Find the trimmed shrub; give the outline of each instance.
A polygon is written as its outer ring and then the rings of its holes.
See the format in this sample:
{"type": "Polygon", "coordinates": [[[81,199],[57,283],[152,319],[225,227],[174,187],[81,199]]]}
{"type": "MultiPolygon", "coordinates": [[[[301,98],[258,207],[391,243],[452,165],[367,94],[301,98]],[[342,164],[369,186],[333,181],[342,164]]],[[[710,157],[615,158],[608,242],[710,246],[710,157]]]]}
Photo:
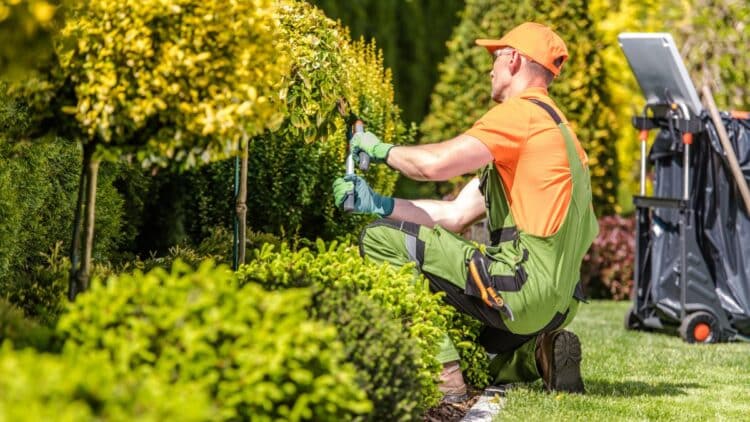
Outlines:
{"type": "Polygon", "coordinates": [[[324,320],[337,327],[340,341],[344,344],[347,362],[354,364],[358,368],[363,384],[363,388],[373,405],[373,410],[366,419],[372,421],[410,421],[419,419],[422,414],[421,400],[423,395],[418,374],[420,369],[418,364],[420,350],[416,341],[403,328],[401,322],[391,317],[388,311],[370,298],[348,288],[325,288],[318,286],[311,309],[311,315],[324,320]]]}
{"type": "MultiPolygon", "coordinates": [[[[22,143],[12,144],[6,139],[0,138],[0,242],[3,246],[0,250],[0,278],[7,276],[12,270],[31,266],[42,261],[42,255],[58,242],[63,241],[65,249],[70,244],[73,211],[80,169],[80,151],[76,144],[62,140],[56,142],[22,143]]],[[[95,258],[103,259],[113,253],[121,242],[129,241],[121,233],[123,200],[113,185],[118,177],[118,169],[113,165],[104,165],[99,180],[99,194],[97,205],[100,211],[97,216],[97,240],[94,250],[95,258]]]]}
{"type": "MultiPolygon", "coordinates": [[[[343,174],[347,147],[344,122],[336,109],[337,101],[342,97],[347,99],[351,110],[364,120],[368,130],[376,134],[385,142],[404,144],[413,143],[413,132],[407,130],[400,119],[400,109],[395,105],[390,71],[384,69],[382,55],[373,44],[351,41],[347,30],[327,17],[319,10],[304,2],[290,2],[279,7],[278,13],[284,42],[290,45],[294,71],[287,78],[287,88],[281,92],[281,99],[287,102],[288,115],[277,129],[254,140],[250,146],[248,184],[251,188],[248,195],[249,223],[254,230],[277,234],[282,231],[308,238],[323,237],[329,239],[348,232],[355,232],[370,218],[346,214],[335,208],[330,193],[332,181],[343,174]]],[[[374,166],[364,175],[374,190],[386,194],[392,193],[397,175],[385,166],[374,166]]]]}
{"type": "Polygon", "coordinates": [[[631,296],[634,284],[635,230],[635,217],[625,218],[618,216],[608,216],[599,219],[599,233],[588,253],[584,257],[582,268],[582,280],[588,294],[594,298],[603,298],[619,300],[628,300],[631,296]]]}
{"type": "Polygon", "coordinates": [[[450,325],[457,313],[455,309],[443,303],[440,295],[431,294],[426,279],[415,276],[414,267],[410,265],[398,269],[388,265],[377,265],[360,257],[355,247],[332,242],[327,246],[320,239],[316,244],[316,252],[304,247],[296,252],[283,245],[277,251],[269,245],[253,252],[253,258],[247,265],[239,267],[238,276],[241,282],[258,282],[272,289],[314,285],[323,288],[335,288],[357,292],[375,301],[387,309],[391,317],[401,321],[404,330],[416,341],[420,351],[418,362],[422,409],[435,405],[441,396],[437,390],[437,379],[442,367],[434,357],[444,332],[449,334],[466,364],[470,365],[468,380],[478,386],[486,385],[486,378],[481,378],[481,362],[487,358],[484,349],[472,347],[469,343],[479,331],[465,324],[450,325]]]}
{"type": "Polygon", "coordinates": [[[591,172],[594,205],[599,215],[607,215],[615,212],[617,177],[617,162],[611,143],[618,130],[618,124],[613,111],[609,106],[609,95],[606,80],[607,71],[599,54],[598,35],[587,8],[588,2],[581,0],[571,0],[561,7],[559,2],[548,0],[534,0],[521,3],[508,0],[468,0],[461,16],[461,21],[448,44],[448,57],[440,66],[440,78],[432,96],[431,111],[422,124],[423,142],[450,139],[466,130],[491,107],[489,71],[491,67],[491,57],[484,48],[474,45],[476,38],[496,38],[524,21],[534,21],[550,25],[567,43],[571,55],[559,78],[550,87],[550,93],[567,117],[588,155],[591,172]]]}
{"type": "Polygon", "coordinates": [[[104,353],[66,353],[61,356],[36,353],[32,350],[14,351],[7,342],[0,350],[0,420],[17,421],[23,420],[40,421],[48,420],[63,421],[162,421],[166,420],[197,421],[214,420],[215,413],[206,394],[199,386],[180,383],[167,384],[148,372],[128,373],[118,373],[104,353]]]}
{"type": "MultiPolygon", "coordinates": [[[[143,212],[139,217],[140,226],[137,241],[137,251],[142,254],[153,252],[161,254],[176,244],[196,245],[211,234],[211,230],[216,227],[222,227],[230,231],[232,227],[235,205],[233,185],[234,181],[234,160],[226,160],[183,172],[163,170],[153,177],[145,195],[146,200],[143,212]]],[[[252,220],[252,210],[248,214],[248,219],[252,220]]]]}
{"type": "Polygon", "coordinates": [[[95,282],[90,292],[79,296],[57,327],[67,338],[66,346],[89,350],[104,349],[111,355],[117,374],[151,368],[168,381],[196,381],[205,387],[220,410],[219,419],[347,420],[371,410],[371,405],[356,385],[356,369],[343,361],[343,349],[334,327],[310,319],[305,311],[311,300],[310,290],[302,289],[268,293],[255,285],[238,286],[233,274],[228,268],[206,261],[194,272],[177,260],[169,273],[159,268],[150,272],[110,277],[106,283],[95,282]]]}
{"type": "Polygon", "coordinates": [[[323,289],[330,288],[349,290],[365,295],[385,308],[393,319],[401,320],[404,329],[417,343],[419,351],[418,362],[419,372],[412,375],[419,380],[422,407],[426,408],[437,403],[440,397],[437,387],[437,378],[442,367],[434,357],[451,311],[442,305],[438,297],[430,293],[425,280],[415,276],[413,267],[394,269],[387,265],[380,266],[363,260],[359,257],[356,248],[335,242],[327,246],[318,240],[316,253],[305,247],[295,252],[283,244],[277,252],[271,244],[253,252],[252,260],[237,271],[240,283],[256,282],[270,289],[282,289],[298,287],[316,286],[323,289]]]}
{"type": "Polygon", "coordinates": [[[490,360],[485,349],[477,341],[483,327],[483,324],[475,318],[460,312],[454,311],[450,324],[449,335],[460,356],[460,364],[465,380],[472,385],[478,388],[483,388],[489,385],[492,379],[489,369],[490,360]]]}
{"type": "MultiPolygon", "coordinates": [[[[280,20],[281,38],[276,42],[290,45],[293,66],[279,94],[279,100],[286,104],[287,113],[282,121],[267,132],[252,139],[249,146],[247,216],[248,227],[254,231],[294,237],[332,239],[344,234],[357,232],[370,218],[348,214],[335,208],[331,194],[331,186],[335,178],[344,174],[347,143],[345,123],[336,108],[338,99],[346,98],[352,111],[363,119],[368,129],[387,142],[401,144],[413,143],[414,129],[405,127],[400,118],[400,109],[395,105],[390,71],[384,68],[382,55],[374,45],[361,41],[353,42],[345,28],[328,18],[318,9],[304,2],[279,1],[275,16],[280,20]]],[[[204,228],[217,226],[230,227],[235,208],[233,189],[234,178],[234,161],[212,163],[207,169],[193,170],[179,174],[167,174],[156,188],[155,197],[172,198],[174,205],[169,207],[150,207],[148,221],[155,232],[152,236],[163,250],[175,243],[170,242],[187,238],[194,244],[198,242],[204,228]],[[172,228],[162,236],[164,225],[158,226],[158,221],[170,221],[172,228]]],[[[384,166],[373,166],[364,176],[375,190],[385,194],[393,192],[397,174],[384,166]]]]}
{"type": "Polygon", "coordinates": [[[281,116],[280,104],[273,97],[289,64],[284,44],[276,43],[278,22],[273,15],[273,3],[269,0],[229,3],[217,0],[143,1],[92,0],[70,3],[66,9],[65,24],[54,40],[63,79],[70,89],[57,94],[75,95],[62,111],[75,117],[76,129],[86,141],[106,144],[106,158],[115,159],[121,155],[133,156],[144,164],[180,164],[185,167],[225,158],[236,152],[237,142],[260,133],[281,116]]]}

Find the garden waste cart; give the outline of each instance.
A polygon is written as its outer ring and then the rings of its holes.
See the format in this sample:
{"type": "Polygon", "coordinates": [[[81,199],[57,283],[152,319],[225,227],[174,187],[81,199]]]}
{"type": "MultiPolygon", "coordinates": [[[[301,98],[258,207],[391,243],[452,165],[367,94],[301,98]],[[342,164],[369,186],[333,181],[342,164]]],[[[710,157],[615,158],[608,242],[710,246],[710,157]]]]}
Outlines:
{"type": "Polygon", "coordinates": [[[634,126],[640,130],[641,152],[640,195],[633,197],[636,208],[636,238],[634,302],[625,319],[626,329],[677,331],[686,342],[706,343],[750,339],[750,216],[739,194],[740,183],[750,183],[750,118],[722,113],[720,123],[713,121],[702,105],[669,34],[620,34],[620,43],[647,99],[643,114],[632,119],[634,126]],[[725,127],[733,152],[724,147],[720,141],[717,123],[725,127]],[[734,152],[741,176],[731,173],[727,154],[734,152]],[[654,143],[647,153],[647,134],[652,129],[659,130],[654,143]],[[647,196],[647,172],[650,168],[653,193],[647,196]]]}

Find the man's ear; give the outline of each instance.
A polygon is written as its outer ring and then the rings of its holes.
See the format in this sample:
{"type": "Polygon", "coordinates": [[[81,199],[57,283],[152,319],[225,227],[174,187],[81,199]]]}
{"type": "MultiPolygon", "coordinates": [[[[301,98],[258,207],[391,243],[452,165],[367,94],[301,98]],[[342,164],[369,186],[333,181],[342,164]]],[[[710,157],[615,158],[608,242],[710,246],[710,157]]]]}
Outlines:
{"type": "Polygon", "coordinates": [[[520,71],[522,64],[523,59],[520,53],[519,52],[514,50],[511,54],[510,62],[509,65],[509,69],[512,75],[514,75],[520,71]]]}

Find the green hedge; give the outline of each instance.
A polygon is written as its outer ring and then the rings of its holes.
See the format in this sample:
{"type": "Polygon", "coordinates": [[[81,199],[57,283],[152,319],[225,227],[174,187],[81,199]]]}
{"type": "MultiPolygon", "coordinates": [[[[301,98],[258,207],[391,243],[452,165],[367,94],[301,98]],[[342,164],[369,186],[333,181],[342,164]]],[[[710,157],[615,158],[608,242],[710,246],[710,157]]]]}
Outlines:
{"type": "MultiPolygon", "coordinates": [[[[0,295],[24,310],[27,315],[45,317],[46,313],[59,311],[65,287],[55,279],[48,278],[40,268],[48,266],[51,255],[67,255],[72,235],[73,211],[76,199],[78,179],[80,170],[80,151],[76,144],[59,139],[54,142],[32,142],[12,143],[0,135],[0,245],[0,295]]],[[[106,260],[115,256],[120,248],[133,240],[135,233],[129,227],[123,215],[124,200],[115,187],[123,173],[118,166],[104,164],[100,173],[96,221],[97,236],[93,253],[97,260],[106,260]]]]}
{"type": "MultiPolygon", "coordinates": [[[[77,191],[77,186],[80,169],[80,149],[76,144],[59,139],[55,142],[34,142],[12,143],[7,139],[0,137],[0,242],[3,246],[0,250],[0,277],[6,276],[13,268],[30,266],[42,260],[41,254],[49,252],[51,247],[61,240],[67,248],[72,234],[72,220],[77,191]]],[[[118,177],[118,168],[113,165],[104,165],[99,180],[97,227],[97,241],[93,252],[97,259],[103,259],[116,250],[120,243],[129,240],[121,233],[123,200],[113,185],[118,177]]]]}
{"type": "Polygon", "coordinates": [[[448,44],[448,56],[440,66],[440,78],[432,96],[431,111],[422,124],[423,142],[432,142],[451,138],[465,131],[491,107],[489,72],[491,68],[491,57],[484,48],[474,45],[476,38],[498,38],[515,26],[525,21],[534,21],[550,25],[566,42],[571,56],[558,79],[550,86],[550,93],[570,121],[590,160],[594,204],[598,214],[605,215],[615,212],[617,179],[617,161],[612,143],[619,130],[614,111],[608,105],[607,72],[599,53],[598,33],[588,11],[588,2],[581,0],[568,1],[563,5],[553,0],[533,0],[520,3],[508,0],[468,0],[461,16],[461,20],[448,44]]]}
{"type": "MultiPolygon", "coordinates": [[[[196,245],[211,235],[212,230],[218,227],[228,231],[232,229],[235,204],[233,185],[234,160],[227,160],[183,172],[164,170],[153,176],[145,194],[143,211],[138,220],[140,224],[136,250],[143,255],[153,251],[161,255],[174,245],[181,244],[196,245]]],[[[252,209],[247,216],[252,220],[252,209]]],[[[231,237],[228,244],[231,248],[231,237]]]]}
{"type": "MultiPolygon", "coordinates": [[[[347,146],[344,123],[335,106],[341,97],[347,98],[351,109],[365,121],[367,129],[377,134],[386,142],[405,144],[413,142],[413,133],[402,124],[399,108],[395,104],[390,71],[384,68],[382,55],[373,44],[351,41],[347,30],[327,17],[319,10],[303,2],[292,2],[279,8],[278,14],[285,43],[289,44],[294,62],[293,71],[288,77],[288,89],[281,92],[281,99],[286,101],[289,113],[278,129],[251,141],[248,178],[249,194],[248,206],[252,229],[263,232],[295,234],[311,239],[319,236],[330,239],[342,234],[354,232],[368,219],[343,213],[335,208],[330,194],[332,181],[343,174],[347,146]]],[[[365,176],[373,188],[386,194],[392,193],[397,175],[385,166],[373,166],[365,176]]]]}
{"type": "Polygon", "coordinates": [[[414,277],[413,268],[406,267],[395,271],[387,265],[380,266],[362,260],[354,247],[333,242],[329,246],[318,240],[316,252],[305,247],[295,252],[284,244],[277,250],[269,244],[255,251],[249,263],[239,268],[238,277],[241,283],[257,282],[271,289],[302,287],[314,285],[323,288],[333,288],[349,290],[365,295],[386,308],[391,317],[402,321],[404,330],[417,342],[419,353],[418,360],[419,372],[413,375],[420,381],[421,405],[425,408],[435,404],[440,397],[437,389],[436,378],[440,373],[441,367],[434,356],[451,311],[440,305],[439,299],[430,293],[424,279],[414,277]]]}
{"type": "Polygon", "coordinates": [[[216,413],[207,396],[199,386],[181,383],[168,384],[148,372],[136,372],[118,373],[104,353],[65,353],[61,355],[40,354],[32,350],[14,351],[7,342],[0,350],[0,420],[15,421],[64,421],[68,422],[105,421],[198,421],[215,420],[216,413]]]}
{"type": "Polygon", "coordinates": [[[295,251],[283,245],[277,250],[269,246],[254,251],[253,259],[237,271],[241,282],[258,282],[271,288],[283,288],[315,285],[325,288],[334,288],[354,291],[372,299],[388,310],[393,318],[400,320],[409,336],[416,341],[420,351],[418,362],[422,409],[435,405],[440,396],[436,382],[442,366],[436,361],[435,356],[443,332],[447,331],[458,348],[467,371],[467,378],[473,385],[484,386],[487,382],[487,359],[485,351],[474,343],[479,327],[457,313],[453,308],[443,303],[440,295],[430,293],[427,282],[423,277],[415,277],[413,266],[396,269],[386,265],[377,265],[360,257],[355,247],[333,242],[328,245],[318,240],[315,251],[305,248],[295,251]]]}
{"type": "Polygon", "coordinates": [[[370,298],[346,287],[336,288],[324,288],[319,286],[312,305],[311,314],[315,317],[326,321],[337,327],[340,341],[344,344],[347,362],[354,364],[358,368],[364,391],[373,404],[373,411],[365,418],[370,421],[408,421],[420,419],[424,410],[421,404],[423,394],[418,376],[420,352],[417,342],[403,329],[401,322],[391,317],[389,312],[370,298]]]}
{"type": "Polygon", "coordinates": [[[204,386],[219,409],[221,419],[347,420],[371,410],[371,405],[357,385],[355,368],[343,361],[343,349],[334,327],[309,318],[305,310],[311,300],[310,291],[305,289],[269,293],[252,284],[239,288],[232,272],[224,266],[216,267],[208,260],[194,272],[177,260],[169,273],[159,267],[146,274],[139,273],[110,277],[105,284],[96,281],[90,292],[81,295],[60,320],[58,328],[67,338],[66,346],[88,351],[103,349],[109,352],[119,374],[151,368],[163,378],[173,381],[196,381],[204,386]]]}

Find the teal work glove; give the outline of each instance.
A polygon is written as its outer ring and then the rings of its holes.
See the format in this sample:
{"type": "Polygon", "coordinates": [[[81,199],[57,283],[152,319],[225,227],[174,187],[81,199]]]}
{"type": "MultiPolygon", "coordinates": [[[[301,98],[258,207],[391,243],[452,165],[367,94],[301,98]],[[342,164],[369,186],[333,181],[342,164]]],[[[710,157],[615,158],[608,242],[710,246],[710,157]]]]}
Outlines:
{"type": "Polygon", "coordinates": [[[373,191],[369,186],[365,180],[355,175],[341,177],[336,179],[333,184],[333,190],[335,205],[341,209],[348,193],[354,191],[355,198],[354,205],[354,213],[376,214],[382,217],[389,216],[393,211],[395,203],[394,199],[390,197],[381,195],[373,191]]]}
{"type": "Polygon", "coordinates": [[[359,161],[359,152],[362,151],[369,155],[372,162],[375,163],[381,163],[386,161],[389,151],[395,145],[384,143],[371,132],[361,132],[354,135],[351,140],[351,150],[356,163],[359,161]]]}

